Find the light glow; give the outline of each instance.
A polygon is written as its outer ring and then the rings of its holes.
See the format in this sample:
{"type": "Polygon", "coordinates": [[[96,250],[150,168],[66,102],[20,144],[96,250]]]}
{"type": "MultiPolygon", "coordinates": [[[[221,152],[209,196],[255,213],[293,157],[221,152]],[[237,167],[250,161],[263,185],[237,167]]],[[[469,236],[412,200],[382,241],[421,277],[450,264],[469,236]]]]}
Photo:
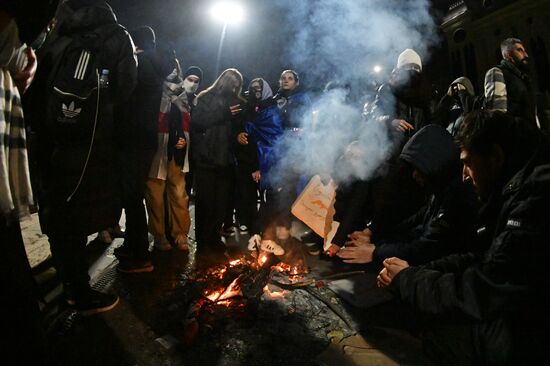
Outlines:
{"type": "Polygon", "coordinates": [[[373,67],[373,71],[376,73],[380,73],[382,71],[382,67],[380,65],[376,65],[373,67]]]}
{"type": "Polygon", "coordinates": [[[239,4],[235,2],[221,2],[213,5],[210,10],[210,14],[214,19],[223,23],[237,23],[241,22],[244,18],[244,12],[243,7],[239,4]]]}

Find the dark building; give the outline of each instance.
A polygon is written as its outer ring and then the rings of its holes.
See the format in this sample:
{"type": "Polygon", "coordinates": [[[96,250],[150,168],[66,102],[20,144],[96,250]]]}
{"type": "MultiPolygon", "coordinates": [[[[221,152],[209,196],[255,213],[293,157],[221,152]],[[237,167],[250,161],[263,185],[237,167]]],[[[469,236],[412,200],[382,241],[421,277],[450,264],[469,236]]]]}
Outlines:
{"type": "Polygon", "coordinates": [[[550,14],[550,1],[546,0],[457,0],[450,1],[442,21],[441,27],[446,39],[450,69],[450,80],[460,76],[468,76],[476,86],[478,94],[482,92],[484,76],[486,71],[500,62],[502,58],[500,50],[500,42],[506,38],[514,37],[522,40],[531,59],[532,78],[536,89],[542,97],[550,95],[550,28],[549,24],[550,14]]]}

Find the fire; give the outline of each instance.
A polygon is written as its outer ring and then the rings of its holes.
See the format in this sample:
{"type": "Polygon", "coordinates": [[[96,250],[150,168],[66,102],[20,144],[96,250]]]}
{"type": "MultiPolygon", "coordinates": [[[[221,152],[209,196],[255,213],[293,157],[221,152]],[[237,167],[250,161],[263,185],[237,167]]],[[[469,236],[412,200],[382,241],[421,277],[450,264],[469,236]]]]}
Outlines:
{"type": "Polygon", "coordinates": [[[267,260],[267,256],[263,255],[261,258],[260,256],[259,263],[261,265],[265,264],[267,260]]]}
{"type": "Polygon", "coordinates": [[[239,285],[239,281],[240,277],[238,277],[224,290],[222,289],[211,293],[205,292],[204,296],[213,302],[217,302],[241,295],[241,291],[239,285]]]}

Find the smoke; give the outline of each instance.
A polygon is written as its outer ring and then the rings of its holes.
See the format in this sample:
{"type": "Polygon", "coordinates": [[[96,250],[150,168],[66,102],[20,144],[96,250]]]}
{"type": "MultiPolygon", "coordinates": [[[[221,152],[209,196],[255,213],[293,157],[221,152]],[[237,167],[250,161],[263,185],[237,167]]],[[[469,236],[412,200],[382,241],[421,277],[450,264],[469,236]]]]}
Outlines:
{"type": "MultiPolygon", "coordinates": [[[[296,172],[308,176],[315,174],[327,174],[341,182],[353,179],[366,179],[372,176],[392,152],[397,142],[386,124],[363,118],[361,114],[364,89],[353,87],[358,84],[369,85],[380,82],[380,68],[387,74],[395,67],[398,54],[407,48],[413,48],[425,62],[428,57],[428,50],[437,40],[435,24],[429,12],[430,4],[429,0],[318,0],[310,1],[280,0],[276,3],[287,15],[286,27],[290,27],[290,35],[287,48],[281,56],[283,63],[289,64],[302,75],[301,82],[305,90],[328,81],[351,85],[351,90],[345,88],[335,89],[313,97],[311,108],[300,115],[302,130],[298,136],[285,136],[282,146],[281,162],[274,172],[282,181],[289,172],[296,172]]],[[[385,101],[385,105],[393,105],[392,101],[385,101]]]]}

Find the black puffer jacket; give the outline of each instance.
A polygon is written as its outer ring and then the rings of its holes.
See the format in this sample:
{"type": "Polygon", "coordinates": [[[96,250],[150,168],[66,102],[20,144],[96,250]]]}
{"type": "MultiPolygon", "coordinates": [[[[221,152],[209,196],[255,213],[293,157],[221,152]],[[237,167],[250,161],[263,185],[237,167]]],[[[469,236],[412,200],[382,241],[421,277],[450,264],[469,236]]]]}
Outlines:
{"type": "Polygon", "coordinates": [[[452,319],[464,319],[460,326],[470,324],[478,356],[477,364],[547,364],[550,358],[547,349],[550,339],[550,316],[548,310],[550,303],[546,294],[550,291],[550,277],[547,272],[547,263],[550,256],[550,226],[547,221],[550,216],[550,142],[546,140],[539,144],[534,154],[523,167],[517,171],[500,192],[495,193],[500,208],[495,216],[496,227],[490,237],[490,248],[482,255],[465,254],[449,256],[420,267],[410,267],[400,272],[392,281],[392,288],[397,290],[401,299],[424,313],[452,319]]]}
{"type": "Polygon", "coordinates": [[[115,171],[115,148],[113,110],[116,104],[124,102],[132,92],[137,82],[137,64],[134,54],[133,44],[129,35],[122,27],[116,25],[116,17],[109,5],[100,1],[91,6],[80,6],[78,1],[68,1],[62,5],[63,16],[54,35],[42,47],[38,56],[40,66],[32,93],[31,124],[34,137],[33,147],[35,148],[40,179],[38,193],[42,230],[49,234],[71,233],[80,235],[93,233],[113,225],[118,221],[120,207],[116,193],[117,183],[115,171]],[[59,36],[68,35],[105,26],[112,26],[113,31],[104,43],[102,63],[110,71],[109,100],[100,109],[96,131],[91,149],[89,140],[82,140],[71,143],[59,140],[46,125],[43,112],[48,104],[48,96],[53,88],[49,83],[50,75],[55,62],[50,51],[54,48],[59,36]],[[67,199],[78,185],[78,189],[68,203],[67,199]],[[92,152],[86,165],[88,152],[92,152]]]}
{"type": "Polygon", "coordinates": [[[191,154],[194,166],[198,168],[223,168],[234,165],[234,159],[232,151],[232,146],[237,128],[237,124],[232,117],[229,108],[231,103],[228,99],[210,92],[198,97],[196,106],[193,110],[191,128],[191,154]]]}
{"type": "Polygon", "coordinates": [[[408,162],[426,177],[425,187],[430,194],[427,205],[399,226],[396,231],[401,234],[395,238],[378,241],[373,255],[375,261],[380,262],[387,258],[395,256],[408,261],[412,265],[422,264],[434,259],[456,252],[463,252],[469,250],[465,243],[472,243],[475,233],[475,226],[476,198],[472,190],[461,182],[459,155],[459,151],[450,134],[440,126],[430,125],[423,128],[408,141],[400,155],[401,159],[408,162]]]}

